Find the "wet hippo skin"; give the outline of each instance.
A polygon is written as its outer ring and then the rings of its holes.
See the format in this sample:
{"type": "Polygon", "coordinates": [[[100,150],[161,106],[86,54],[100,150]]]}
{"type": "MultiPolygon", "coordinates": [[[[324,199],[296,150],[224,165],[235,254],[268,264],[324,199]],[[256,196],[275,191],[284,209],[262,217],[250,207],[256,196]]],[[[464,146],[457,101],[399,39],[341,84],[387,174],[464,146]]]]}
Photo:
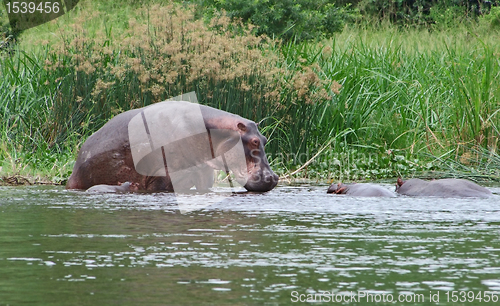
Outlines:
{"type": "Polygon", "coordinates": [[[396,188],[396,192],[403,195],[414,196],[429,196],[453,198],[473,197],[482,198],[488,198],[493,196],[490,190],[466,179],[440,179],[429,181],[416,178],[405,181],[398,177],[396,188]]]}
{"type": "Polygon", "coordinates": [[[98,184],[116,185],[120,182],[128,181],[138,183],[138,190],[155,191],[174,191],[174,184],[185,190],[194,186],[199,190],[206,190],[213,185],[213,169],[227,170],[227,164],[240,165],[231,169],[237,181],[248,190],[262,192],[271,190],[277,185],[278,177],[270,168],[264,149],[267,140],[258,130],[256,123],[236,115],[206,106],[180,101],[174,102],[162,102],[151,105],[156,108],[148,114],[148,107],[128,111],[114,117],[87,139],[80,150],[71,175],[66,185],[66,189],[87,189],[98,184]],[[185,122],[191,120],[194,116],[187,116],[184,109],[192,110],[194,106],[198,110],[204,134],[191,133],[188,137],[175,137],[197,122],[185,122]],[[152,152],[142,156],[138,162],[133,160],[129,133],[144,135],[145,141],[133,148],[145,151],[151,145],[152,152]],[[144,118],[145,114],[151,118],[145,133],[139,129],[130,130],[129,123],[134,120],[144,118]],[[154,147],[151,140],[152,134],[159,139],[164,135],[176,140],[165,145],[154,147]],[[237,163],[233,159],[235,144],[240,144],[243,162],[237,163]],[[155,128],[162,125],[161,118],[170,118],[170,129],[155,128]],[[195,165],[195,171],[189,172],[189,167],[195,165]],[[205,138],[209,140],[209,145],[202,143],[205,138]],[[167,115],[162,116],[154,113],[163,112],[167,115]],[[175,173],[177,181],[170,179],[175,173]],[[164,158],[169,157],[168,164],[164,158]],[[172,114],[176,116],[167,117],[172,114]]]}
{"type": "Polygon", "coordinates": [[[344,194],[352,196],[367,197],[397,197],[394,193],[381,186],[373,184],[367,183],[361,183],[345,184],[340,183],[336,184],[332,184],[326,193],[344,194]]]}

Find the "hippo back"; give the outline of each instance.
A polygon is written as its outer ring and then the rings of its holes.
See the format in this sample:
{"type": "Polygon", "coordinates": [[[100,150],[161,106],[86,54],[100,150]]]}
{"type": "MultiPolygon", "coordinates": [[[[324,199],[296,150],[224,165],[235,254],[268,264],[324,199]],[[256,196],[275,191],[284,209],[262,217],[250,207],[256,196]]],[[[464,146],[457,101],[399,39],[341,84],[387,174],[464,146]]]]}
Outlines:
{"type": "Polygon", "coordinates": [[[367,197],[395,197],[396,195],[392,192],[381,186],[373,184],[365,183],[354,184],[348,185],[347,189],[346,194],[354,196],[367,197]]]}
{"type": "Polygon", "coordinates": [[[130,153],[130,146],[127,129],[130,119],[140,112],[140,109],[128,111],[120,114],[108,121],[103,127],[93,134],[85,141],[80,150],[71,175],[67,184],[67,189],[87,189],[92,186],[101,184],[112,185],[117,185],[119,181],[123,181],[124,175],[130,178],[134,176],[132,157],[130,153]]]}
{"type": "Polygon", "coordinates": [[[396,195],[392,192],[381,186],[373,184],[366,183],[362,183],[344,184],[338,183],[340,184],[332,184],[326,193],[344,194],[352,196],[367,197],[395,197],[396,195]]]}
{"type": "Polygon", "coordinates": [[[420,179],[411,179],[404,182],[396,189],[397,193],[410,196],[428,196],[457,198],[466,197],[470,197],[487,198],[492,196],[491,191],[484,187],[480,186],[473,182],[463,179],[441,179],[429,181],[425,181],[420,179]]]}

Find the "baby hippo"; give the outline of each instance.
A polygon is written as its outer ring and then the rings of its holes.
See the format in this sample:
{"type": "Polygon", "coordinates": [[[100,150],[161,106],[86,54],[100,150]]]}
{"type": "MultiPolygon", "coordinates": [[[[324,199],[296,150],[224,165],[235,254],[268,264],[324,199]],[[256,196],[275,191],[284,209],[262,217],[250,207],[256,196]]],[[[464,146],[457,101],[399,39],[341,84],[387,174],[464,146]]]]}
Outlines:
{"type": "Polygon", "coordinates": [[[120,193],[135,192],[139,190],[139,188],[138,183],[125,182],[123,183],[119,183],[119,185],[110,185],[102,184],[93,186],[86,190],[88,192],[111,193],[120,193]]]}
{"type": "Polygon", "coordinates": [[[412,179],[405,181],[398,177],[396,188],[396,192],[403,195],[414,196],[429,196],[453,198],[471,197],[484,198],[488,198],[493,196],[490,190],[475,183],[464,179],[439,179],[430,181],[426,181],[419,179],[412,179]]]}
{"type": "Polygon", "coordinates": [[[345,184],[340,183],[336,184],[332,184],[326,193],[344,194],[352,196],[367,197],[397,197],[394,193],[381,186],[367,183],[361,183],[345,184]]]}

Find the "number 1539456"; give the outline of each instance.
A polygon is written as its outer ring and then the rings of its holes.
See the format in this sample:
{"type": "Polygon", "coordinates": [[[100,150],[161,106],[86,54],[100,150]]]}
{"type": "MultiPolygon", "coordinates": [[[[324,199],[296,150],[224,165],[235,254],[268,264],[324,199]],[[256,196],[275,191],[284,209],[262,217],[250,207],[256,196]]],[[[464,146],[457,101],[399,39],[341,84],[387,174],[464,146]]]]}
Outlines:
{"type": "Polygon", "coordinates": [[[10,2],[6,2],[7,13],[12,14],[24,14],[43,13],[41,14],[59,13],[60,9],[60,2],[22,2],[12,1],[10,2]]]}
{"type": "Polygon", "coordinates": [[[484,303],[493,302],[499,302],[499,297],[496,292],[486,291],[482,292],[482,291],[477,292],[469,291],[446,291],[446,296],[447,302],[455,302],[453,303],[460,302],[486,302],[484,303]]]}

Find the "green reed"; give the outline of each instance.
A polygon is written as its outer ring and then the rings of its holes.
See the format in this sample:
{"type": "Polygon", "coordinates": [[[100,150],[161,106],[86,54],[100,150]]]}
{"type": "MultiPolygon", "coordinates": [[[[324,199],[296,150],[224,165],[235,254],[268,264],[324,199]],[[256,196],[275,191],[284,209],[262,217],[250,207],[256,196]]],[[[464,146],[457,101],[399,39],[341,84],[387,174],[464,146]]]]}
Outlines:
{"type": "Polygon", "coordinates": [[[500,123],[500,62],[498,58],[500,50],[495,40],[500,33],[464,28],[451,32],[434,34],[423,31],[398,31],[388,28],[370,32],[366,30],[347,30],[324,45],[292,46],[291,50],[285,51],[294,58],[299,54],[317,63],[326,78],[341,80],[340,105],[328,106],[332,113],[322,124],[337,131],[342,131],[348,128],[353,130],[349,143],[365,149],[401,150],[408,159],[414,157],[441,163],[444,157],[457,161],[468,159],[472,155],[476,157],[477,163],[468,162],[467,167],[486,163],[483,157],[497,155],[500,123]],[[323,51],[323,56],[317,56],[319,48],[323,51]]]}

